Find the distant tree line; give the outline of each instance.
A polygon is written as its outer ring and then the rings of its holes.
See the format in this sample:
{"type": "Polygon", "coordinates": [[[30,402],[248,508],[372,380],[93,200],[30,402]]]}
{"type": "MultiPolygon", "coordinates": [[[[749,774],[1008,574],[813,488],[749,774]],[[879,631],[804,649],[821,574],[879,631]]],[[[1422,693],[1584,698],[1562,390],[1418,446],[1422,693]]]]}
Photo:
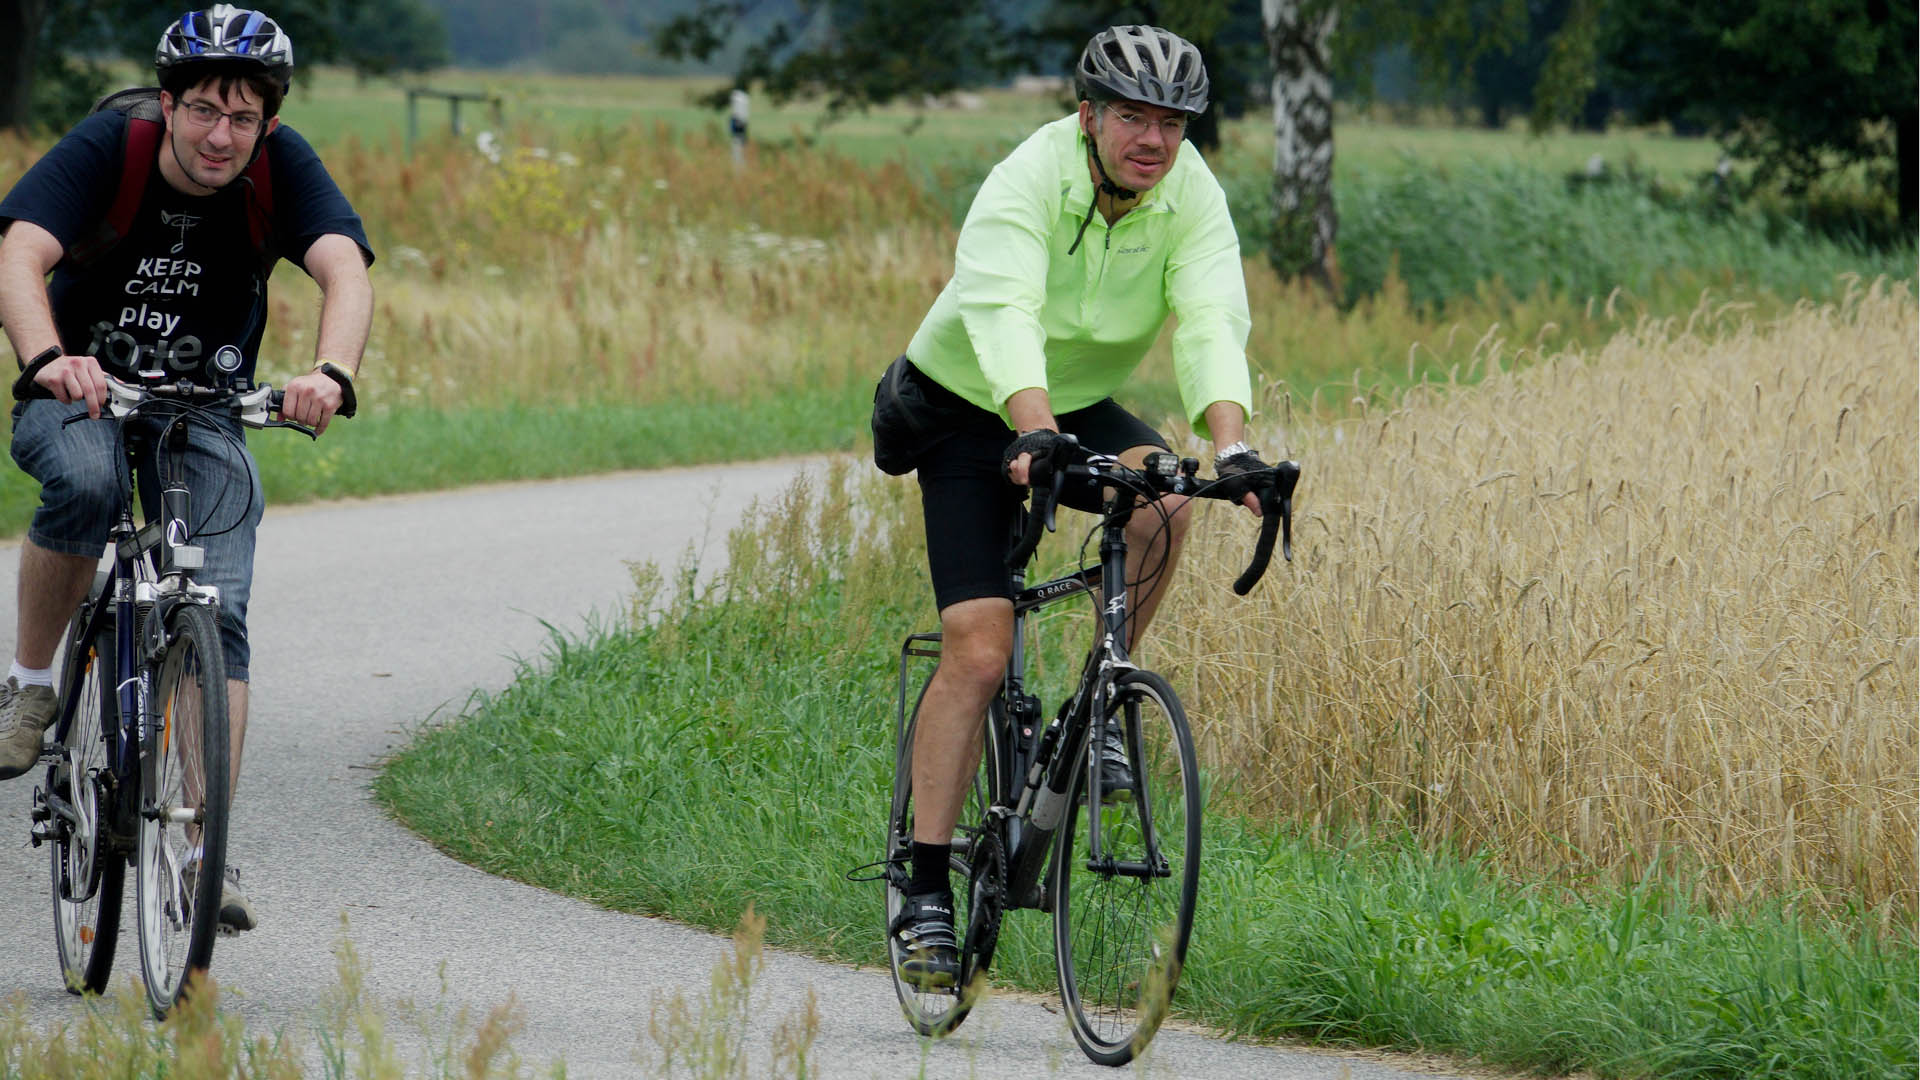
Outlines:
{"type": "MultiPolygon", "coordinates": [[[[268,0],[270,12],[288,28],[302,63],[342,63],[367,76],[431,69],[453,58],[475,66],[525,65],[568,71],[659,70],[671,64],[727,72],[733,84],[782,99],[819,95],[837,112],[975,87],[1024,72],[1066,72],[1089,34],[1100,26],[1136,22],[1164,25],[1196,42],[1208,58],[1216,106],[1191,134],[1203,148],[1215,144],[1217,117],[1239,115],[1257,95],[1271,103],[1276,131],[1274,261],[1283,273],[1324,276],[1331,271],[1334,222],[1330,189],[1334,100],[1363,101],[1377,93],[1381,57],[1401,57],[1418,94],[1497,125],[1524,114],[1537,131],[1561,124],[1603,125],[1615,114],[1713,135],[1764,182],[1797,193],[1838,169],[1864,174],[1911,226],[1920,194],[1920,108],[1916,108],[1916,10],[1911,0],[1750,0],[1736,5],[1677,0],[1086,0],[665,0],[645,6],[594,0],[268,0]]],[[[61,126],[78,116],[104,87],[103,57],[149,57],[162,27],[182,10],[178,0],[11,0],[0,8],[0,126],[61,126]]]]}
{"type": "MultiPolygon", "coordinates": [[[[0,127],[63,128],[79,117],[113,82],[104,62],[121,57],[149,62],[164,29],[186,11],[213,5],[201,0],[8,0],[0,6],[0,127]]],[[[368,77],[436,68],[449,62],[445,22],[427,0],[259,0],[259,7],[280,23],[293,41],[297,65],[340,64],[368,77]]]]}

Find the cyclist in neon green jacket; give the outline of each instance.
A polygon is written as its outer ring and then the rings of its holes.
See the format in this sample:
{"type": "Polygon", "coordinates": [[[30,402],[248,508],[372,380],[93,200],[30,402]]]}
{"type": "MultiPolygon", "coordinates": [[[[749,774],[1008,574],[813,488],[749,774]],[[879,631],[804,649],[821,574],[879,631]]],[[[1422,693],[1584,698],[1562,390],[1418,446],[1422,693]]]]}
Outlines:
{"type": "MultiPolygon", "coordinates": [[[[1095,34],[1077,63],[1078,110],[1040,129],[994,168],[973,202],[959,236],[953,277],[875,392],[875,461],[889,473],[917,470],[943,636],[941,661],[921,707],[914,750],[915,834],[907,900],[890,930],[907,958],[901,974],[928,989],[953,985],[958,969],[948,868],[953,827],[981,750],[979,718],[1000,679],[1013,642],[1011,591],[1003,556],[1031,467],[1048,462],[1060,431],[1135,465],[1167,443],[1160,434],[1111,400],[1174,314],[1173,362],[1188,421],[1215,445],[1215,471],[1226,477],[1266,468],[1242,438],[1252,396],[1244,350],[1250,323],[1238,240],[1222,189],[1196,151],[1182,148],[1186,123],[1207,108],[1208,79],[1199,51],[1188,41],[1157,27],[1123,26],[1095,34]]],[[[1144,630],[1164,593],[1189,518],[1182,497],[1168,496],[1160,513],[1137,513],[1128,529],[1132,637],[1144,630]]],[[[1109,738],[1102,759],[1109,791],[1131,787],[1117,738],[1109,738]]],[[[1063,502],[1097,511],[1098,492],[1067,490],[1063,502]]],[[[1247,493],[1244,503],[1258,515],[1258,498],[1247,493]]]]}

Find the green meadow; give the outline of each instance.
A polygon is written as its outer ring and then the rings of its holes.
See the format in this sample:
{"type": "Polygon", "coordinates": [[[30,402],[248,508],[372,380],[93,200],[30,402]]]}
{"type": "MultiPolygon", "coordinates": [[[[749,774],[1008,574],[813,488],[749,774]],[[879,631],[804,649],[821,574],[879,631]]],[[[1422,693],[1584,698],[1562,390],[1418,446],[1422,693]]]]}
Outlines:
{"type": "MultiPolygon", "coordinates": [[[[1188,698],[1210,784],[1202,912],[1176,1006],[1184,1017],[1242,1036],[1435,1052],[1511,1070],[1617,1077],[1897,1077],[1915,1072],[1915,772],[1915,252],[1817,228],[1776,203],[1732,204],[1709,180],[1718,148],[1656,131],[1534,136],[1342,114],[1335,132],[1343,293],[1339,305],[1267,268],[1271,136],[1261,115],[1230,122],[1210,159],[1240,223],[1255,324],[1248,350],[1262,398],[1255,434],[1305,461],[1297,558],[1242,604],[1221,589],[1246,555],[1242,523],[1208,519],[1148,657],[1188,698]],[[1617,181],[1572,181],[1599,153],[1617,181]]],[[[911,481],[882,482],[860,463],[872,385],[947,279],[960,214],[994,160],[1066,105],[1057,95],[998,92],[844,118],[756,101],[747,161],[736,167],[718,114],[692,103],[713,82],[442,73],[434,86],[499,94],[505,128],[469,105],[456,141],[444,105],[426,104],[411,148],[402,87],[323,72],[286,106],[367,220],[379,305],[362,381],[363,412],[319,441],[254,436],[271,503],[815,451],[854,454],[743,524],[710,586],[673,567],[638,571],[631,625],[555,640],[511,688],[428,730],[385,767],[375,793],[398,818],[473,865],[609,905],[729,931],[753,910],[769,943],[858,965],[879,963],[881,896],[841,875],[876,856],[891,751],[885,742],[899,639],[931,623],[911,481]]],[[[275,382],[310,365],[316,292],[296,268],[280,267],[261,375],[275,382]]],[[[995,981],[1044,993],[1053,980],[1041,915],[1012,915],[995,981]]],[[[1122,400],[1155,421],[1179,409],[1164,340],[1122,400]]],[[[12,470],[0,475],[0,530],[22,531],[36,492],[12,470]]],[[[1048,624],[1039,654],[1057,675],[1083,641],[1078,615],[1048,624]]],[[[0,137],[0,183],[18,175],[46,144],[0,137]]]]}

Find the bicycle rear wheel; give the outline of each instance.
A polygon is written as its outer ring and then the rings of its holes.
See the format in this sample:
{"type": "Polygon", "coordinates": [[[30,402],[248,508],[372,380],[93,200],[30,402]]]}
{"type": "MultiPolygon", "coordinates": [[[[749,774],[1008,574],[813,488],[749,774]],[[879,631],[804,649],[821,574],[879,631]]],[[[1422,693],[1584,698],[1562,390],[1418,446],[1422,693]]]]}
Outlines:
{"type": "Polygon", "coordinates": [[[192,989],[193,975],[207,969],[215,937],[224,868],[229,784],[228,705],[224,660],[214,618],[206,607],[181,603],[168,618],[169,645],[159,670],[143,763],[143,792],[138,851],[138,921],[142,969],[149,1005],[161,1019],[192,989]]]}
{"type": "MultiPolygon", "coordinates": [[[[986,720],[981,761],[963,805],[953,840],[950,873],[954,888],[956,928],[963,958],[970,955],[969,927],[974,920],[975,896],[970,884],[973,854],[987,844],[982,827],[994,792],[999,790],[1000,774],[992,718],[1000,714],[997,698],[986,720]]],[[[911,765],[920,705],[931,682],[931,675],[898,742],[886,847],[886,927],[890,927],[902,907],[910,874],[914,814],[911,765]]],[[[961,984],[949,989],[923,989],[903,977],[900,966],[903,958],[890,933],[886,934],[890,974],[907,1021],[920,1035],[944,1036],[963,1022],[979,992],[969,984],[970,966],[963,963],[961,984]]]]}
{"type": "Polygon", "coordinates": [[[1148,671],[1130,671],[1115,680],[1107,714],[1121,723],[1135,782],[1132,800],[1107,801],[1097,789],[1099,744],[1077,768],[1068,815],[1057,835],[1049,888],[1054,901],[1056,963],[1065,1009],[1076,1041],[1093,1061],[1114,1067],[1130,1061],[1150,1041],[1167,1012],[1182,967],[1192,927],[1199,872],[1201,797],[1198,770],[1184,709],[1165,679],[1148,671]]]}
{"type": "Polygon", "coordinates": [[[57,953],[64,983],[73,994],[102,993],[106,987],[117,944],[125,868],[123,849],[114,849],[109,838],[111,808],[106,785],[111,775],[107,732],[117,726],[116,680],[112,676],[114,638],[110,628],[89,640],[83,640],[85,608],[70,624],[65,645],[60,686],[72,702],[54,736],[63,758],[48,771],[48,801],[61,805],[52,812],[51,875],[57,953]]]}

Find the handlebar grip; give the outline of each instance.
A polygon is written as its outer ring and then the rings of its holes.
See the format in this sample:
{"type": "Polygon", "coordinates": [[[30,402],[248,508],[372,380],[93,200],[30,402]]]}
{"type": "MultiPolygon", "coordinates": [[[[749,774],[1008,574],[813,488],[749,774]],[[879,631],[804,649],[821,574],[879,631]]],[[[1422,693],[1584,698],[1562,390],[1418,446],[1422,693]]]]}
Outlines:
{"type": "Polygon", "coordinates": [[[1261,528],[1252,559],[1248,566],[1233,584],[1234,593],[1241,596],[1247,595],[1264,574],[1270,561],[1280,523],[1279,508],[1270,488],[1262,494],[1262,519],[1261,528]]]}
{"type": "MultiPolygon", "coordinates": [[[[1037,479],[1050,479],[1051,483],[1044,486],[1032,482],[1038,478],[1030,471],[1029,486],[1033,493],[1024,525],[1018,540],[1007,556],[1007,567],[1016,570],[1024,567],[1040,541],[1042,530],[1055,531],[1055,512],[1067,478],[1065,461],[1054,461],[1046,470],[1045,476],[1037,479]]],[[[1075,435],[1059,434],[1056,453],[1070,454],[1078,451],[1079,444],[1075,435]]]]}
{"type": "MultiPolygon", "coordinates": [[[[296,422],[281,419],[279,420],[267,420],[261,423],[261,427],[289,428],[317,441],[318,432],[312,428],[296,422]]],[[[277,388],[270,391],[267,401],[269,415],[278,415],[284,402],[284,391],[277,388]]]]}
{"type": "Polygon", "coordinates": [[[1291,530],[1292,496],[1299,477],[1299,465],[1292,461],[1283,461],[1274,467],[1274,481],[1262,491],[1262,523],[1254,554],[1248,566],[1233,584],[1235,594],[1246,596],[1263,576],[1269,564],[1276,539],[1282,537],[1284,558],[1291,562],[1291,530]]]}
{"type": "Polygon", "coordinates": [[[1034,486],[1019,539],[1007,557],[1007,567],[1015,570],[1024,567],[1036,549],[1044,531],[1052,531],[1054,527],[1054,512],[1065,478],[1063,470],[1051,470],[1051,483],[1044,487],[1034,486]]]}
{"type": "Polygon", "coordinates": [[[12,386],[12,395],[16,401],[24,401],[36,399],[54,399],[53,393],[35,381],[37,375],[46,366],[64,355],[62,350],[56,346],[45,350],[23,365],[20,374],[12,386]]]}

